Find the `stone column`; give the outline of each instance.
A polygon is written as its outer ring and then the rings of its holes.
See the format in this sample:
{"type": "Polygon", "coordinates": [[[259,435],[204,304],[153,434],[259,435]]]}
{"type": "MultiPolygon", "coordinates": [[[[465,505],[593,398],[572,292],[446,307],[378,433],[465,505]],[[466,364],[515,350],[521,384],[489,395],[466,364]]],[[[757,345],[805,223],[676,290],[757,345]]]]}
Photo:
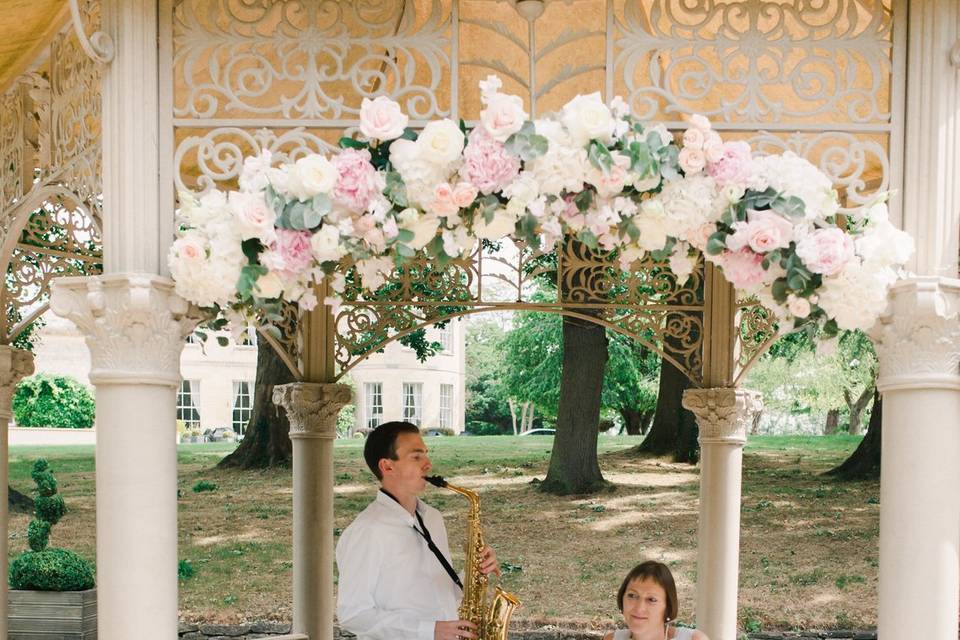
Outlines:
{"type": "Polygon", "coordinates": [[[872,331],[880,366],[877,385],[883,396],[880,533],[879,637],[884,639],[921,638],[928,640],[954,640],[957,634],[960,585],[958,546],[960,539],[960,463],[960,296],[960,280],[931,277],[916,277],[899,282],[891,289],[889,310],[872,331]]]}
{"type": "Polygon", "coordinates": [[[746,440],[747,429],[762,406],[760,393],[734,388],[704,388],[684,391],[683,406],[695,414],[699,427],[699,440],[701,447],[696,611],[698,628],[705,632],[711,640],[736,640],[742,461],[742,450],[746,440]]]}
{"type": "Polygon", "coordinates": [[[336,436],[336,420],[341,409],[351,401],[352,389],[346,384],[292,383],[274,387],[273,402],[286,410],[289,419],[293,453],[293,633],[307,634],[311,640],[332,640],[334,611],[333,590],[334,545],[333,540],[334,517],[333,504],[333,441],[336,436]]]}
{"type": "Polygon", "coordinates": [[[179,362],[183,341],[196,324],[185,301],[174,293],[172,282],[159,276],[117,274],[94,277],[61,278],[52,282],[51,310],[75,323],[83,333],[91,355],[90,379],[96,390],[97,433],[96,456],[96,491],[98,614],[98,637],[102,640],[126,640],[130,638],[168,640],[178,633],[177,570],[177,474],[175,420],[175,392],[180,381],[179,362]]]}
{"type": "Polygon", "coordinates": [[[0,492],[0,515],[3,523],[2,536],[0,536],[0,587],[0,638],[7,638],[7,614],[8,536],[8,425],[12,416],[12,400],[16,385],[23,378],[32,374],[34,370],[34,358],[32,353],[6,345],[0,345],[0,481],[2,485],[0,492]]]}

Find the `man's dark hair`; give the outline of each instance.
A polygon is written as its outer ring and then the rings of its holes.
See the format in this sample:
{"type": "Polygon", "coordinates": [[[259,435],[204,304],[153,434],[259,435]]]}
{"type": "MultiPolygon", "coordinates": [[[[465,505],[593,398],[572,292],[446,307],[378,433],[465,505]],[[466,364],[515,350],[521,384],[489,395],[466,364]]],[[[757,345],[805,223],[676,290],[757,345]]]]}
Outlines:
{"type": "Polygon", "coordinates": [[[419,434],[420,430],[417,426],[409,422],[401,421],[393,421],[379,424],[367,437],[364,448],[364,458],[367,465],[374,474],[378,480],[382,480],[382,474],[379,468],[379,461],[384,458],[397,460],[396,444],[397,436],[401,433],[410,433],[419,434]]]}

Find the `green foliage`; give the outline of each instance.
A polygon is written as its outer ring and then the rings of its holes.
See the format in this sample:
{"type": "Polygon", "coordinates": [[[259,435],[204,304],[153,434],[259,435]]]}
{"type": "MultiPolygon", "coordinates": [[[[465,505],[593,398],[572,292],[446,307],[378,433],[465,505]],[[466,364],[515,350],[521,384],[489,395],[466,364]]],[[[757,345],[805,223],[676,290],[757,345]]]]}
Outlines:
{"type": "Polygon", "coordinates": [[[192,491],[196,493],[205,492],[212,492],[218,490],[218,484],[204,480],[202,480],[193,485],[192,491]]]}
{"type": "Polygon", "coordinates": [[[342,408],[338,415],[336,425],[337,437],[347,437],[350,433],[355,423],[356,409],[355,404],[348,404],[342,408]]]}
{"type": "Polygon", "coordinates": [[[46,460],[41,458],[34,462],[31,475],[37,486],[38,495],[35,499],[35,518],[29,523],[27,533],[30,550],[15,558],[9,567],[8,580],[12,589],[54,591],[85,590],[94,587],[93,566],[71,550],[47,547],[52,526],[57,523],[66,511],[64,500],[57,492],[57,483],[46,460]]]}
{"type": "Polygon", "coordinates": [[[34,551],[41,551],[47,547],[51,528],[51,523],[45,520],[41,520],[33,519],[28,526],[28,543],[30,548],[34,551]]]}
{"type": "Polygon", "coordinates": [[[485,436],[500,435],[502,432],[500,428],[496,425],[488,422],[475,421],[466,423],[466,431],[477,436],[485,436]]]}
{"type": "Polygon", "coordinates": [[[511,423],[509,408],[509,391],[504,382],[504,363],[503,342],[506,334],[502,326],[496,319],[487,316],[474,319],[467,325],[465,345],[466,375],[465,383],[466,397],[465,417],[468,432],[479,433],[470,427],[471,424],[488,424],[496,434],[508,430],[511,423]]]}
{"type": "Polygon", "coordinates": [[[64,591],[76,591],[89,589],[94,586],[94,575],[92,565],[71,550],[54,548],[41,551],[28,551],[15,558],[9,568],[9,583],[11,588],[19,590],[64,591]]]}
{"type": "Polygon", "coordinates": [[[178,579],[182,581],[192,578],[196,575],[196,570],[189,560],[181,559],[178,563],[178,579]]]}
{"type": "Polygon", "coordinates": [[[14,416],[18,426],[35,427],[88,428],[93,425],[95,409],[94,398],[87,388],[71,377],[41,374],[24,379],[18,384],[12,402],[14,416]]]}

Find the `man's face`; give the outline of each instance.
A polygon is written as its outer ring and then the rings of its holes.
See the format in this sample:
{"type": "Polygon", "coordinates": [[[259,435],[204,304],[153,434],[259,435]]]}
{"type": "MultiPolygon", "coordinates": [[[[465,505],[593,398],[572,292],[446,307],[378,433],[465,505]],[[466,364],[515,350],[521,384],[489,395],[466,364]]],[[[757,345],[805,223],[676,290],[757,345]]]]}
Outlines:
{"type": "Polygon", "coordinates": [[[409,433],[399,433],[396,440],[396,448],[397,460],[381,459],[384,486],[397,493],[419,495],[425,489],[426,483],[424,477],[428,475],[432,467],[427,451],[427,447],[419,434],[409,433]]]}

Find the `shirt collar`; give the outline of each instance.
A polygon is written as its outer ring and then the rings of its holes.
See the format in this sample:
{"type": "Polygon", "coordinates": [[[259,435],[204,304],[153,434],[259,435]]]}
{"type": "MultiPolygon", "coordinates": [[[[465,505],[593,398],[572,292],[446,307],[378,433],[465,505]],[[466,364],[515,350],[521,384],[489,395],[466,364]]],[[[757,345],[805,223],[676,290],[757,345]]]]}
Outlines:
{"type": "MultiPolygon", "coordinates": [[[[377,491],[376,501],[392,515],[403,518],[404,522],[414,526],[416,521],[415,517],[408,512],[401,504],[388,494],[382,488],[377,491]]],[[[422,514],[422,502],[417,497],[416,511],[422,514]]]]}

